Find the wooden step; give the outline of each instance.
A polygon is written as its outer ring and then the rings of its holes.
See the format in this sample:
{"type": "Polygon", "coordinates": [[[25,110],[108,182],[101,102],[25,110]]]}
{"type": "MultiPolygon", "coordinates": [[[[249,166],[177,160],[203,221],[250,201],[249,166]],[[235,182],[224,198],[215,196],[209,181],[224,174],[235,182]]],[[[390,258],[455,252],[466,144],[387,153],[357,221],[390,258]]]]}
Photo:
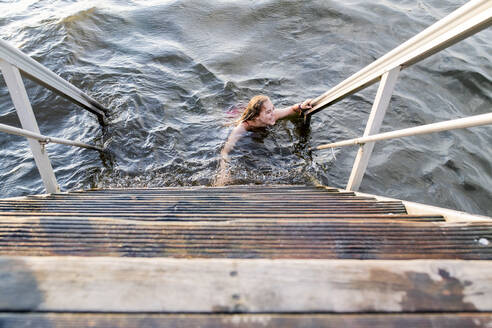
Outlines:
{"type": "MultiPolygon", "coordinates": [[[[45,196],[34,196],[8,200],[0,200],[0,217],[11,216],[42,216],[59,217],[63,216],[78,217],[112,217],[145,220],[183,220],[199,218],[210,220],[229,220],[246,217],[265,218],[326,218],[336,215],[362,215],[387,214],[407,214],[404,205],[398,201],[378,201],[370,197],[357,197],[352,193],[342,192],[332,189],[298,186],[232,186],[219,188],[182,188],[95,190],[45,196]]],[[[429,216],[421,219],[427,221],[432,220],[437,221],[444,220],[439,216],[429,216]]],[[[413,221],[419,218],[414,216],[413,221]]]]}
{"type": "Polygon", "coordinates": [[[0,311],[87,312],[166,313],[305,313],[414,312],[492,311],[492,261],[430,260],[400,261],[296,260],[171,259],[54,257],[0,257],[0,311]]]}
{"type": "Polygon", "coordinates": [[[104,218],[84,218],[38,217],[30,218],[4,217],[0,222],[0,255],[40,255],[117,256],[126,257],[225,258],[362,259],[423,259],[427,258],[492,260],[492,248],[482,242],[492,237],[492,223],[478,223],[463,225],[450,225],[445,223],[400,221],[396,218],[359,218],[277,219],[245,218],[228,221],[146,222],[135,220],[119,220],[104,218]]]}
{"type": "Polygon", "coordinates": [[[381,259],[492,259],[492,249],[480,242],[489,239],[492,234],[492,222],[457,225],[446,224],[441,216],[408,215],[400,201],[378,201],[370,197],[360,197],[331,188],[318,188],[302,186],[231,186],[216,188],[193,187],[187,188],[126,189],[94,190],[44,196],[35,196],[0,201],[0,255],[24,255],[37,256],[66,255],[89,256],[199,258],[381,259]]]}
{"type": "Polygon", "coordinates": [[[349,314],[215,314],[166,314],[144,313],[139,314],[127,313],[0,313],[0,323],[2,328],[50,328],[57,327],[78,328],[82,327],[105,328],[165,327],[180,328],[198,327],[203,328],[270,328],[274,327],[291,328],[299,328],[342,327],[359,328],[392,327],[396,328],[407,327],[459,328],[472,327],[489,327],[492,323],[492,312],[481,313],[454,312],[452,313],[429,313],[349,314]]]}
{"type": "Polygon", "coordinates": [[[492,320],[492,221],[457,224],[446,223],[441,215],[409,215],[400,201],[379,201],[368,195],[360,196],[330,188],[318,188],[302,186],[232,186],[217,188],[173,188],[98,190],[0,200],[0,327],[108,327],[145,327],[149,326],[200,327],[414,327],[427,326],[460,327],[489,324],[492,320]]]}

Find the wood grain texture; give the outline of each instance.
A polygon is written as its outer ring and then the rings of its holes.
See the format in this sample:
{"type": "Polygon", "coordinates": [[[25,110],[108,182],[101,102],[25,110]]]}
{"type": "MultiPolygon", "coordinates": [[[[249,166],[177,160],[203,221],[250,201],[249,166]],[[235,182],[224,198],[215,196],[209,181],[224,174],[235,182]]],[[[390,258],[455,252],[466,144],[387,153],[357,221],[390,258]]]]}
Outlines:
{"type": "Polygon", "coordinates": [[[293,328],[320,328],[329,327],[336,328],[340,327],[361,328],[413,328],[417,327],[440,328],[462,328],[487,327],[492,324],[492,313],[453,313],[431,314],[208,314],[94,314],[56,313],[36,314],[0,313],[0,327],[5,328],[52,328],[56,327],[77,328],[84,327],[103,328],[133,328],[137,327],[148,328],[166,327],[173,328],[188,328],[192,327],[209,328],[268,328],[272,327],[293,328]]]}
{"type": "Polygon", "coordinates": [[[457,225],[447,225],[439,215],[408,215],[400,201],[378,201],[370,197],[359,197],[350,192],[303,186],[228,186],[219,188],[193,187],[185,188],[129,189],[94,190],[43,196],[34,196],[0,201],[0,255],[50,256],[55,255],[135,257],[206,258],[379,259],[447,259],[492,260],[492,247],[480,242],[492,239],[492,222],[457,225]]]}
{"type": "Polygon", "coordinates": [[[0,311],[110,312],[205,313],[238,313],[391,312],[492,311],[492,261],[419,260],[413,261],[302,260],[291,260],[171,259],[51,257],[1,257],[0,262],[0,311]]]}
{"type": "Polygon", "coordinates": [[[434,222],[411,222],[411,216],[399,217],[371,217],[357,216],[296,218],[279,216],[263,218],[245,215],[231,220],[219,220],[203,217],[199,220],[153,221],[130,220],[99,217],[82,218],[72,217],[5,217],[0,220],[0,255],[25,255],[40,256],[63,255],[91,256],[141,257],[208,258],[225,258],[360,259],[447,259],[492,260],[492,246],[484,244],[483,240],[492,239],[492,223],[456,225],[434,222]]]}
{"type": "MultiPolygon", "coordinates": [[[[369,214],[406,214],[405,207],[398,201],[377,201],[370,197],[357,197],[350,193],[308,187],[294,186],[261,187],[257,186],[233,186],[224,188],[167,188],[157,189],[99,190],[42,196],[33,196],[15,200],[0,200],[0,217],[12,215],[19,216],[29,216],[34,214],[40,216],[73,216],[88,217],[92,216],[121,217],[143,220],[187,219],[192,217],[223,218],[231,219],[243,215],[260,216],[265,218],[286,215],[298,217],[306,217],[332,215],[369,214]]],[[[442,219],[435,216],[434,220],[442,219]]]]}
{"type": "Polygon", "coordinates": [[[357,196],[350,192],[301,186],[231,186],[220,188],[177,188],[98,190],[0,200],[0,312],[0,327],[195,327],[421,327],[470,327],[490,324],[490,314],[481,314],[476,311],[492,311],[492,221],[457,224],[449,224],[439,215],[409,215],[399,200],[379,201],[367,196],[357,196]],[[437,314],[416,314],[430,311],[437,314]]]}

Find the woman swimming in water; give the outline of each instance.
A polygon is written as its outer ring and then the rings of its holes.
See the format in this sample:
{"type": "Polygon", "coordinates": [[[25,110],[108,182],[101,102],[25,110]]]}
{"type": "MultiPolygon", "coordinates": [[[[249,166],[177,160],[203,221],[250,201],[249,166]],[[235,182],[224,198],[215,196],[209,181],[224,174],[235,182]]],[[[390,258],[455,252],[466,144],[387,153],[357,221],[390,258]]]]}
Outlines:
{"type": "Polygon", "coordinates": [[[276,109],[269,98],[269,97],[262,95],[257,95],[251,99],[228,138],[221,152],[219,173],[215,183],[218,186],[223,185],[228,181],[227,166],[229,159],[229,153],[237,142],[247,131],[251,131],[258,128],[273,126],[277,120],[296,115],[300,116],[302,112],[311,108],[312,108],[311,99],[308,99],[301,103],[295,104],[289,107],[280,109],[276,109]]]}

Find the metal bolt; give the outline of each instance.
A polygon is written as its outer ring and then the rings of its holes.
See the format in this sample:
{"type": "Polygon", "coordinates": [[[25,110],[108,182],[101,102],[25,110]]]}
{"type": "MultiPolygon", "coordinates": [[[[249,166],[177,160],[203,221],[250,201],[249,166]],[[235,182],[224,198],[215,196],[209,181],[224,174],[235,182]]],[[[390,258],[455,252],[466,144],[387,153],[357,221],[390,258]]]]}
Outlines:
{"type": "Polygon", "coordinates": [[[491,243],[490,242],[487,238],[483,238],[483,237],[479,239],[478,242],[481,246],[487,246],[491,243]]]}

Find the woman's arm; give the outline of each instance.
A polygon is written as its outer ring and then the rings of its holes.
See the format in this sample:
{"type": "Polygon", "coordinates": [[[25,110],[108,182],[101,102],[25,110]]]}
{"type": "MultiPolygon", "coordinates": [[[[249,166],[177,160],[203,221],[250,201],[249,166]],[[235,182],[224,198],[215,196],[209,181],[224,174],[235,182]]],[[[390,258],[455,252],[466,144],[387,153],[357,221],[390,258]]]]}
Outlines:
{"type": "Polygon", "coordinates": [[[229,157],[228,155],[229,153],[237,142],[244,134],[246,130],[243,123],[241,123],[235,127],[234,128],[228,138],[221,152],[221,159],[224,160],[228,161],[229,157]]]}
{"type": "Polygon", "coordinates": [[[221,152],[220,157],[219,172],[216,179],[214,185],[221,186],[225,185],[229,179],[227,168],[228,163],[229,159],[229,154],[232,149],[239,139],[243,136],[246,131],[243,122],[234,128],[228,138],[221,152]]]}
{"type": "Polygon", "coordinates": [[[312,108],[311,101],[312,103],[312,99],[308,99],[304,101],[304,102],[292,105],[292,106],[280,109],[275,109],[274,113],[275,115],[276,120],[282,119],[287,117],[297,115],[295,116],[300,116],[302,112],[311,108],[312,108]]]}

